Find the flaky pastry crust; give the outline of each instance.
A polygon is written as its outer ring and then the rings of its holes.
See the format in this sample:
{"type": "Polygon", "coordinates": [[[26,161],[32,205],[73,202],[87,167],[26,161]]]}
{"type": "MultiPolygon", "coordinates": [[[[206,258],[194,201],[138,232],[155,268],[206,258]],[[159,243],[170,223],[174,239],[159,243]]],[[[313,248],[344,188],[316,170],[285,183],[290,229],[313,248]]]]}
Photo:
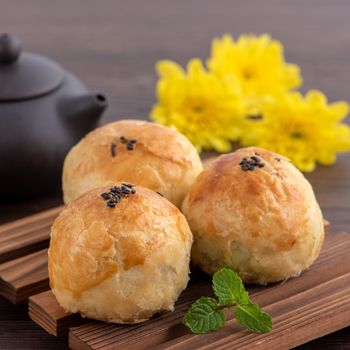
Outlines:
{"type": "Polygon", "coordinates": [[[134,186],[136,193],[121,199],[114,208],[108,208],[105,201],[99,194],[109,191],[110,185],[90,191],[68,204],[52,225],[49,253],[49,269],[50,285],[60,305],[68,311],[80,313],[91,318],[118,323],[134,323],[143,321],[160,311],[173,309],[174,303],[188,282],[190,252],[192,241],[192,235],[184,216],[174,205],[158,194],[148,189],[138,186],[134,186]]]}
{"type": "Polygon", "coordinates": [[[319,254],[324,237],[322,213],[316,200],[311,186],[299,170],[294,167],[288,159],[269,151],[259,148],[252,147],[240,149],[235,152],[218,157],[215,161],[209,163],[205,170],[199,175],[184,201],[182,208],[191,228],[195,240],[192,250],[192,260],[207,273],[212,274],[223,266],[232,266],[240,275],[245,282],[263,284],[282,280],[298,275],[312,264],[319,254]],[[250,162],[251,157],[258,157],[263,165],[252,170],[244,170],[244,157],[250,162]]]}

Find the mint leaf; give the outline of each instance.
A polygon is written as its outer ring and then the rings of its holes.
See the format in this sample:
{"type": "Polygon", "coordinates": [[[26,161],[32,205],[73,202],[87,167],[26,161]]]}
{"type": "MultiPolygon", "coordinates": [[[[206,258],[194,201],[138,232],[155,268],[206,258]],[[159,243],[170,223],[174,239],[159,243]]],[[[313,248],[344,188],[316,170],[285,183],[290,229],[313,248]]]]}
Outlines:
{"type": "Polygon", "coordinates": [[[264,333],[270,331],[272,328],[272,319],[270,315],[262,311],[258,305],[250,301],[245,304],[241,304],[237,305],[235,312],[235,317],[239,323],[247,328],[253,332],[258,333],[264,333]]]}
{"type": "Polygon", "coordinates": [[[193,333],[206,333],[220,329],[225,324],[226,318],[223,312],[217,310],[218,306],[218,302],[214,299],[209,297],[202,297],[193,303],[187,312],[184,317],[183,322],[186,326],[190,328],[193,333]]]}
{"type": "Polygon", "coordinates": [[[226,306],[230,306],[233,304],[248,303],[249,299],[248,293],[246,292],[242,281],[238,274],[234,272],[231,268],[225,267],[220,270],[213,275],[213,287],[215,295],[218,297],[220,305],[226,306]]]}

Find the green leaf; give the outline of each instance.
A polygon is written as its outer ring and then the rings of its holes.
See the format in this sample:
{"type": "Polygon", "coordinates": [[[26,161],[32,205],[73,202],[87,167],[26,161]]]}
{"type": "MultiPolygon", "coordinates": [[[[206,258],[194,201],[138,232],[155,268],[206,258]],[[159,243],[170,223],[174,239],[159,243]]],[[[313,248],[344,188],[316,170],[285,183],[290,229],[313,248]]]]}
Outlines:
{"type": "Polygon", "coordinates": [[[218,297],[220,305],[226,306],[230,306],[233,304],[248,303],[249,299],[248,293],[246,292],[242,281],[238,274],[234,272],[231,268],[225,267],[220,270],[213,275],[213,287],[215,295],[218,297]]]}
{"type": "Polygon", "coordinates": [[[223,312],[217,310],[218,306],[218,302],[214,299],[209,297],[202,297],[193,303],[187,312],[184,317],[183,322],[186,326],[190,328],[193,333],[206,333],[220,329],[225,324],[226,318],[223,312]]]}
{"type": "Polygon", "coordinates": [[[258,305],[254,303],[250,301],[245,304],[241,304],[237,305],[235,312],[235,317],[239,323],[247,328],[253,332],[258,333],[266,333],[272,329],[272,319],[270,315],[262,311],[258,305]]]}

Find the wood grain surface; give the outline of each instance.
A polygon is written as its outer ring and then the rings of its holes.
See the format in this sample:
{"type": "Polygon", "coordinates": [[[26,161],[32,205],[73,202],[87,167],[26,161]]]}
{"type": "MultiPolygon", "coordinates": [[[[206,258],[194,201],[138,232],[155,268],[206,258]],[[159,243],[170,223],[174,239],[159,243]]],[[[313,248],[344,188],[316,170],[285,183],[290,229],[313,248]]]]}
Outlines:
{"type": "Polygon", "coordinates": [[[195,299],[211,294],[210,278],[201,276],[191,282],[189,287],[184,291],[175,306],[175,311],[151,319],[143,324],[138,324],[130,326],[121,326],[99,322],[91,322],[79,327],[72,328],[69,337],[70,347],[75,350],[88,349],[98,350],[107,349],[121,349],[140,350],[153,348],[162,349],[231,349],[282,350],[291,348],[346,326],[350,325],[350,257],[348,253],[350,249],[350,235],[346,233],[338,233],[327,237],[319,258],[309,271],[304,273],[299,277],[267,287],[248,287],[253,301],[257,303],[273,317],[273,330],[269,333],[260,335],[251,333],[244,329],[233,319],[231,314],[227,313],[228,321],[224,328],[219,331],[203,335],[191,334],[181,321],[185,312],[195,299]]]}
{"type": "Polygon", "coordinates": [[[43,291],[47,290],[49,285],[47,261],[47,248],[16,259],[11,260],[4,263],[0,264],[0,295],[14,304],[18,304],[26,302],[29,296],[36,294],[43,291]]]}
{"type": "MultiPolygon", "coordinates": [[[[268,0],[263,2],[256,0],[179,1],[161,0],[138,1],[134,0],[105,0],[98,2],[90,0],[69,0],[54,1],[32,0],[0,0],[0,30],[14,33],[22,39],[25,49],[42,53],[53,58],[86,82],[91,89],[103,91],[108,95],[110,106],[101,123],[125,117],[146,118],[153,103],[156,78],[153,66],[158,59],[169,58],[184,64],[189,58],[196,56],[204,58],[208,56],[210,40],[215,36],[228,32],[236,36],[243,32],[270,33],[285,44],[287,59],[300,65],[304,76],[303,92],[313,87],[324,91],[332,101],[343,99],[350,101],[350,20],[350,2],[346,0],[326,0],[290,1],[268,0]]],[[[307,176],[314,188],[324,214],[332,223],[332,231],[350,230],[350,155],[341,155],[336,165],[329,167],[318,167],[315,172],[307,176]]],[[[66,349],[66,340],[52,337],[30,321],[24,306],[16,307],[0,299],[0,349],[66,349]]],[[[0,203],[0,222],[4,223],[61,204],[61,195],[58,188],[56,194],[27,201],[0,203]]],[[[350,333],[347,329],[307,344],[299,349],[350,349],[350,333]]]]}
{"type": "Polygon", "coordinates": [[[39,325],[52,335],[57,336],[61,336],[66,334],[71,326],[76,326],[83,323],[87,321],[87,319],[83,319],[79,314],[72,314],[67,312],[61,308],[51,290],[47,290],[47,291],[34,295],[29,298],[28,309],[30,318],[39,325]]]}
{"type": "Polygon", "coordinates": [[[20,257],[39,250],[42,248],[48,247],[50,235],[50,228],[54,219],[63,208],[60,206],[49,210],[5,224],[0,226],[0,263],[19,257],[20,257]]]}

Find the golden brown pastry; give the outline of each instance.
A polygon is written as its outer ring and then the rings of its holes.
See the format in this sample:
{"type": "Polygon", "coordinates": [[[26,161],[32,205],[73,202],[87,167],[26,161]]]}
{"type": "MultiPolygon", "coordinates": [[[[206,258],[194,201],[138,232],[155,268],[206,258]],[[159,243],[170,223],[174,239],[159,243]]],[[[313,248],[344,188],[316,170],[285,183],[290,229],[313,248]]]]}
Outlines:
{"type": "Polygon", "coordinates": [[[190,252],[192,241],[192,235],[184,216],[174,205],[157,193],[139,186],[123,185],[119,183],[115,187],[107,186],[89,191],[66,206],[52,226],[49,253],[49,268],[50,286],[60,305],[67,311],[80,313],[91,318],[118,323],[137,323],[148,319],[154,314],[164,310],[173,310],[174,303],[188,282],[190,252]]]}
{"type": "Polygon", "coordinates": [[[322,215],[311,186],[301,173],[286,158],[261,148],[252,147],[240,149],[235,152],[221,156],[211,163],[198,177],[184,201],[182,209],[188,221],[194,236],[192,255],[193,262],[201,267],[205,272],[212,274],[223,266],[232,266],[245,282],[263,284],[283,280],[298,275],[312,264],[319,254],[324,237],[324,232],[322,215]]]}
{"type": "Polygon", "coordinates": [[[64,202],[68,203],[88,190],[117,181],[124,181],[141,185],[161,193],[176,206],[180,206],[190,186],[202,169],[201,161],[193,145],[184,136],[173,129],[145,121],[123,120],[108,124],[95,130],[90,133],[71,149],[65,160],[63,172],[63,184],[64,202]]]}

